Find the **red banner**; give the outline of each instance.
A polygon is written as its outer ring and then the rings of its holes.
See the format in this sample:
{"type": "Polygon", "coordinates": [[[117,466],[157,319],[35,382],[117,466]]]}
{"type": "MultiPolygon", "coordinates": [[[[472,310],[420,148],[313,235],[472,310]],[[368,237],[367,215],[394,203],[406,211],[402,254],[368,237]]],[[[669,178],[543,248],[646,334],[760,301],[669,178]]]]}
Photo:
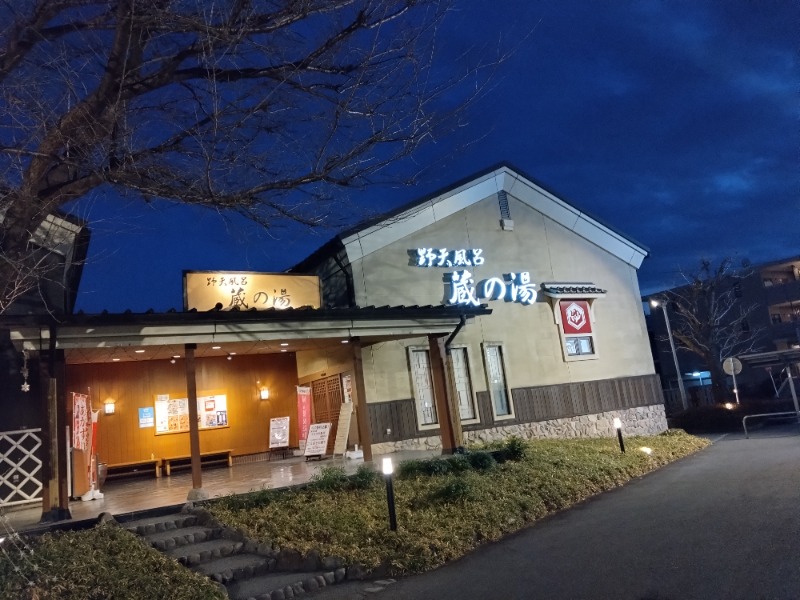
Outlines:
{"type": "Polygon", "coordinates": [[[298,414],[298,439],[302,441],[307,439],[309,430],[311,423],[311,387],[305,387],[297,386],[298,414]]]}
{"type": "Polygon", "coordinates": [[[560,303],[562,326],[565,334],[588,334],[592,332],[589,307],[588,302],[584,300],[562,300],[560,303]]]}
{"type": "Polygon", "coordinates": [[[72,394],[73,400],[73,437],[72,444],[73,448],[86,451],[90,450],[90,442],[91,438],[90,431],[91,419],[87,395],[74,393],[72,394]]]}

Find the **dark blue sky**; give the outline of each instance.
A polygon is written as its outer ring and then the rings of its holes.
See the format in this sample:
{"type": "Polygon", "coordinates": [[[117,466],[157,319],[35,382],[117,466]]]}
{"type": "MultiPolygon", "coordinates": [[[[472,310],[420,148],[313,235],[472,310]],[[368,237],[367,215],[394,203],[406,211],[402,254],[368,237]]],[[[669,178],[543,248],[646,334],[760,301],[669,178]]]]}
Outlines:
{"type": "Polygon", "coordinates": [[[296,263],[347,224],[411,201],[501,161],[510,162],[571,203],[605,221],[651,250],[639,273],[643,293],[665,288],[677,281],[679,269],[691,270],[701,257],[718,258],[729,255],[761,262],[800,254],[800,77],[798,73],[800,2],[739,0],[606,2],[551,0],[463,0],[457,2],[439,39],[441,68],[460,69],[479,52],[493,58],[498,48],[515,51],[497,70],[489,89],[470,109],[453,136],[436,140],[402,170],[423,169],[418,186],[401,188],[378,187],[340,195],[347,208],[327,229],[308,230],[292,225],[265,231],[240,219],[159,202],[148,204],[101,194],[83,200],[75,212],[90,221],[93,237],[77,306],[87,312],[181,308],[182,303],[181,270],[232,270],[281,271],[296,263]]]}

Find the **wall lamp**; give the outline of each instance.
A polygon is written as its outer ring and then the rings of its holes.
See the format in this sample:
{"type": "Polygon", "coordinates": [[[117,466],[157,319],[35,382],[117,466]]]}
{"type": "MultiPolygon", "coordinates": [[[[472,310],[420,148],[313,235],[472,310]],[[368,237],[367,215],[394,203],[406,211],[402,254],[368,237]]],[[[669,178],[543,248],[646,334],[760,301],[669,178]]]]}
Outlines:
{"type": "Polygon", "coordinates": [[[259,388],[259,398],[262,400],[268,400],[269,398],[269,390],[267,387],[263,386],[259,388]]]}
{"type": "Polygon", "coordinates": [[[115,414],[115,400],[112,398],[107,398],[104,402],[104,414],[108,415],[115,414]]]}

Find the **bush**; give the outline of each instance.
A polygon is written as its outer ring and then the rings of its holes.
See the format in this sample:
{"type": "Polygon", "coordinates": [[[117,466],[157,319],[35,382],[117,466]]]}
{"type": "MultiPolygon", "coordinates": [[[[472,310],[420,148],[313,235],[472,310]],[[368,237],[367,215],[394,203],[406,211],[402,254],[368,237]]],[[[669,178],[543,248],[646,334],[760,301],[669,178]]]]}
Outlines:
{"type": "Polygon", "coordinates": [[[453,478],[442,486],[435,495],[436,499],[444,503],[461,503],[473,499],[475,494],[473,486],[469,480],[462,478],[453,478]]]}
{"type": "Polygon", "coordinates": [[[490,452],[482,451],[478,451],[466,455],[473,469],[480,471],[486,471],[496,467],[497,462],[490,452]]]}
{"type": "Polygon", "coordinates": [[[460,474],[470,470],[472,467],[469,461],[465,455],[455,455],[445,459],[448,464],[451,472],[455,474],[460,474]]]}
{"type": "Polygon", "coordinates": [[[359,490],[365,490],[377,485],[381,479],[381,475],[367,464],[361,464],[354,475],[350,479],[351,488],[359,490]]]}
{"type": "Polygon", "coordinates": [[[516,436],[511,436],[506,442],[506,451],[509,460],[516,461],[520,461],[525,458],[527,450],[527,445],[524,440],[516,436]]]}
{"type": "Polygon", "coordinates": [[[343,467],[333,466],[324,466],[318,473],[314,474],[311,478],[309,487],[316,490],[323,491],[341,491],[349,488],[349,480],[343,467]]]}

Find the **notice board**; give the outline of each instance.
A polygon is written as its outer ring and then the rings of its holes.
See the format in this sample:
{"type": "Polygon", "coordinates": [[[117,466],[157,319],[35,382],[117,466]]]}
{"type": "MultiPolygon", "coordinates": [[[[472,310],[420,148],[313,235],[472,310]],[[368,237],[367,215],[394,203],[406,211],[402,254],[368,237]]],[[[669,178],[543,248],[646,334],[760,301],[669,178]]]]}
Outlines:
{"type": "Polygon", "coordinates": [[[324,456],[326,453],[329,434],[330,433],[331,423],[315,423],[310,426],[304,454],[304,456],[324,456]]]}
{"type": "Polygon", "coordinates": [[[289,415],[284,417],[273,418],[270,420],[269,443],[269,449],[289,447],[289,431],[290,419],[289,415]]]}
{"type": "MultiPolygon", "coordinates": [[[[190,428],[189,413],[189,402],[187,398],[170,398],[168,394],[156,396],[155,405],[155,435],[188,432],[190,428]]],[[[197,396],[198,420],[198,426],[201,430],[228,426],[227,398],[225,394],[197,396]]]]}

